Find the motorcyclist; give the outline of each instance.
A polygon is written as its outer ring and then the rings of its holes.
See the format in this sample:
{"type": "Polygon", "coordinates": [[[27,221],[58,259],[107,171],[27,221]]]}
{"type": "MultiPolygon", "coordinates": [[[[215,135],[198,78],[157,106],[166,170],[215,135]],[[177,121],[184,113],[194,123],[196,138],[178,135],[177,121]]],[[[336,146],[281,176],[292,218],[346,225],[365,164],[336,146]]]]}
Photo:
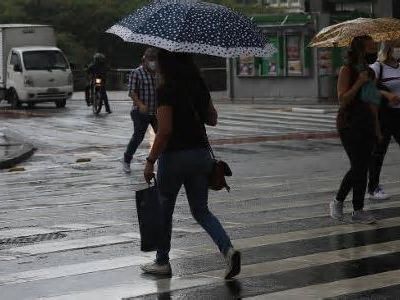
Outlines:
{"type": "Polygon", "coordinates": [[[95,53],[93,57],[93,61],[88,65],[86,71],[89,76],[89,84],[87,85],[85,93],[88,106],[92,104],[89,99],[90,83],[94,77],[101,78],[103,82],[102,86],[101,87],[101,93],[104,103],[107,112],[110,113],[112,112],[109,105],[108,98],[106,91],[105,84],[106,84],[107,74],[108,68],[106,64],[106,60],[104,55],[100,53],[95,53]]]}

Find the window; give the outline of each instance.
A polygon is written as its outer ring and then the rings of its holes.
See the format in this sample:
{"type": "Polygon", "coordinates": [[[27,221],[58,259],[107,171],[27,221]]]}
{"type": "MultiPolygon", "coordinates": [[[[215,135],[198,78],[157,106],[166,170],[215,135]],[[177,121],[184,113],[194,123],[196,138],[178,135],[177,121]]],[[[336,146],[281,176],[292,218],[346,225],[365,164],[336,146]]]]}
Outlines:
{"type": "Polygon", "coordinates": [[[255,58],[253,57],[240,57],[238,60],[237,68],[238,66],[237,72],[239,76],[244,76],[242,77],[249,76],[255,76],[255,58]]]}
{"type": "Polygon", "coordinates": [[[64,57],[61,52],[57,51],[28,51],[23,54],[23,58],[26,70],[47,70],[60,69],[64,70],[69,68],[69,67],[64,57]]]}
{"type": "Polygon", "coordinates": [[[287,71],[287,75],[290,76],[298,76],[303,74],[303,68],[301,56],[301,36],[297,35],[293,35],[291,36],[287,36],[286,39],[286,45],[287,71]]]}
{"type": "Polygon", "coordinates": [[[363,13],[368,15],[372,13],[373,9],[373,1],[351,1],[353,2],[347,1],[332,1],[330,4],[333,9],[334,12],[352,12],[363,13]]]}
{"type": "Polygon", "coordinates": [[[273,5],[271,6],[276,6],[278,4],[278,0],[268,0],[268,4],[273,5]]]}
{"type": "Polygon", "coordinates": [[[17,65],[21,65],[20,61],[19,56],[17,53],[12,53],[10,61],[10,64],[14,66],[17,65]]]}

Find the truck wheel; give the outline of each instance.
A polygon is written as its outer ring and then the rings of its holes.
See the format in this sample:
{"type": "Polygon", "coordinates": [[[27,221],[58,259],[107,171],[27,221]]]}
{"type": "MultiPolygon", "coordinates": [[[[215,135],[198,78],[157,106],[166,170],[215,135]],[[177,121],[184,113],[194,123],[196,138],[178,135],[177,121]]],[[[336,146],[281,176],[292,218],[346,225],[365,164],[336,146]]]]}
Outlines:
{"type": "Polygon", "coordinates": [[[17,109],[21,107],[21,101],[20,103],[19,98],[15,90],[11,90],[10,93],[9,100],[13,109],[17,109]]]}
{"type": "Polygon", "coordinates": [[[66,101],[68,100],[64,99],[63,100],[59,100],[55,102],[57,108],[64,108],[66,105],[66,101]]]}

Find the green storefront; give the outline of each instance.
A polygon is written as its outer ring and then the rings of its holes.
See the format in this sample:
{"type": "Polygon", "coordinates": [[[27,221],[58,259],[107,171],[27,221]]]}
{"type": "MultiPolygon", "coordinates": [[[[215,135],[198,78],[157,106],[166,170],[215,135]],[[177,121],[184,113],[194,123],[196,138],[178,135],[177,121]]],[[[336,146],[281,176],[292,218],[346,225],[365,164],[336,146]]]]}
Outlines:
{"type": "Polygon", "coordinates": [[[316,23],[313,15],[304,13],[291,13],[293,14],[269,15],[263,15],[253,16],[253,21],[261,28],[268,38],[271,43],[276,47],[277,51],[273,56],[268,58],[262,57],[242,57],[235,59],[230,62],[229,83],[228,82],[230,96],[234,99],[251,99],[275,97],[318,97],[318,81],[315,74],[315,50],[307,46],[316,32],[316,23]]]}
{"type": "Polygon", "coordinates": [[[253,20],[263,31],[278,51],[270,58],[256,57],[241,57],[230,61],[228,76],[228,90],[230,98],[235,99],[292,98],[324,99],[335,100],[336,94],[337,73],[346,60],[347,48],[330,48],[316,49],[307,47],[312,38],[322,27],[358,17],[371,17],[363,12],[354,12],[340,12],[329,14],[318,14],[299,13],[276,15],[262,15],[254,16],[253,20]]]}
{"type": "Polygon", "coordinates": [[[290,14],[286,15],[272,15],[254,16],[253,20],[263,31],[267,36],[269,40],[278,50],[271,58],[240,58],[237,60],[238,76],[262,76],[266,77],[275,76],[310,76],[312,63],[312,49],[307,47],[313,34],[312,27],[312,19],[311,15],[303,14],[290,14]],[[243,70],[243,64],[247,64],[250,70],[245,66],[243,70]]]}

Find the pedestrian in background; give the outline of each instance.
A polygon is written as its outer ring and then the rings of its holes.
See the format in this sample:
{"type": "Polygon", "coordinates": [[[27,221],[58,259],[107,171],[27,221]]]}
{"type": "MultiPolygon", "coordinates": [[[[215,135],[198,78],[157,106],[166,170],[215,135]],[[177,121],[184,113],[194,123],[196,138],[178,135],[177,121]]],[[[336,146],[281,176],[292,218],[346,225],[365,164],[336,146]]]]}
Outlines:
{"type": "Polygon", "coordinates": [[[158,122],[158,130],[144,170],[145,179],[148,183],[154,175],[154,164],[158,159],[158,166],[157,181],[160,199],[162,216],[161,218],[162,230],[160,243],[158,248],[155,262],[141,267],[144,272],[154,274],[171,274],[171,267],[169,261],[169,254],[171,246],[172,218],[178,192],[184,185],[192,215],[195,219],[211,237],[227,261],[226,280],[240,273],[240,253],[234,249],[228,236],[218,219],[208,209],[208,176],[211,172],[213,162],[208,147],[208,140],[204,123],[215,127],[217,123],[217,113],[211,100],[209,92],[202,79],[199,71],[192,59],[188,54],[169,52],[161,49],[158,55],[158,69],[160,76],[160,85],[157,90],[158,104],[157,118],[158,122]]]}
{"type": "Polygon", "coordinates": [[[106,90],[107,72],[108,74],[109,68],[106,62],[106,58],[104,54],[100,53],[95,53],[93,57],[93,61],[88,65],[86,71],[89,76],[89,82],[85,89],[85,99],[88,106],[93,105],[93,103],[90,103],[89,95],[89,91],[91,87],[91,82],[95,79],[92,79],[98,77],[103,80],[103,84],[101,86],[101,96],[104,102],[105,108],[107,113],[112,113],[109,104],[108,96],[106,90]]]}
{"type": "Polygon", "coordinates": [[[156,101],[156,80],[155,76],[157,53],[156,48],[148,48],[144,53],[142,60],[142,64],[131,72],[129,79],[129,95],[133,102],[133,106],[130,113],[134,128],[134,131],[124,154],[123,161],[123,169],[125,173],[130,173],[131,169],[130,165],[134,154],[143,140],[149,126],[150,124],[155,132],[157,130],[156,113],[157,104],[156,101]]]}
{"type": "MultiPolygon", "coordinates": [[[[352,221],[357,222],[370,224],[375,222],[375,218],[369,213],[364,210],[364,201],[367,185],[368,170],[374,146],[379,134],[376,113],[376,107],[373,108],[371,103],[364,102],[361,97],[363,87],[371,83],[369,64],[375,62],[377,57],[375,44],[371,37],[367,36],[362,36],[353,38],[350,50],[347,65],[341,67],[339,74],[337,88],[340,105],[337,117],[337,127],[342,144],[349,158],[351,167],[342,180],[340,187],[335,199],[330,204],[330,214],[332,218],[343,220],[343,209],[344,201],[351,190],[353,190],[353,206],[352,221]]],[[[380,100],[380,95],[378,94],[376,99],[372,99],[378,104],[380,100]]]]}
{"type": "Polygon", "coordinates": [[[382,200],[389,198],[389,195],[384,192],[383,188],[379,185],[380,179],[380,175],[384,159],[392,136],[400,146],[400,67],[399,63],[395,57],[393,57],[393,46],[389,43],[383,43],[378,56],[378,61],[370,66],[374,71],[380,87],[388,103],[380,108],[380,116],[379,116],[382,133],[382,138],[381,142],[377,144],[373,152],[372,158],[369,170],[369,177],[368,192],[371,199],[382,200]]]}

